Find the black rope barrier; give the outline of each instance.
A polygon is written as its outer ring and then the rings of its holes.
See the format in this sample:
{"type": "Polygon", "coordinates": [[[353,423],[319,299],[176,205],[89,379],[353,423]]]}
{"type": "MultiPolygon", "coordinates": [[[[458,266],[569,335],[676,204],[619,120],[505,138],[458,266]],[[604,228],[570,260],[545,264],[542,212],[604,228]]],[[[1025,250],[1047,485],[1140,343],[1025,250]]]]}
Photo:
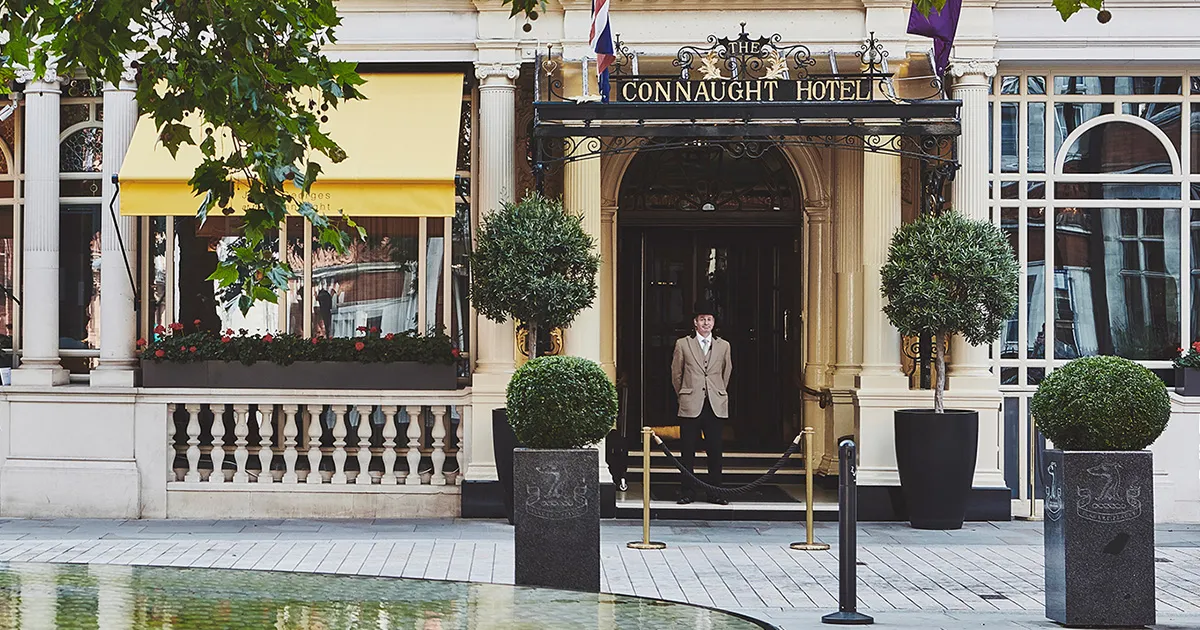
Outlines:
{"type": "Polygon", "coordinates": [[[777,471],[781,469],[788,459],[799,450],[802,434],[797,436],[790,446],[768,471],[758,478],[747,484],[730,488],[714,486],[709,484],[698,478],[690,471],[673,455],[659,435],[653,434],[654,439],[667,459],[692,483],[709,493],[717,496],[726,495],[731,496],[745,493],[755,489],[767,482],[777,471]]]}

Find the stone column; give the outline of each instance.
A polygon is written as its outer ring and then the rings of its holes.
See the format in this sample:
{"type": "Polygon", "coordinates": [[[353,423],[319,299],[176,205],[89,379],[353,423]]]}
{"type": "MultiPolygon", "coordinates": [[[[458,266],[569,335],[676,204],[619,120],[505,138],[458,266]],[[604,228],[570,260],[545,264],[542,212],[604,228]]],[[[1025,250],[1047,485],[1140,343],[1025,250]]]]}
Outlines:
{"type": "MultiPolygon", "coordinates": [[[[807,276],[804,283],[806,295],[804,353],[803,383],[808,389],[820,392],[828,386],[828,368],[832,358],[828,352],[833,325],[829,312],[833,296],[827,289],[825,280],[829,270],[829,239],[830,217],[828,208],[810,208],[806,213],[804,254],[807,276]]],[[[823,463],[830,452],[830,444],[837,439],[829,429],[830,408],[821,408],[819,397],[807,393],[803,397],[803,424],[814,428],[814,463],[823,463]]]]}
{"type": "Polygon", "coordinates": [[[823,471],[835,472],[837,464],[836,444],[831,444],[838,436],[856,434],[857,421],[856,394],[863,350],[862,240],[863,186],[863,155],[859,151],[833,151],[833,168],[835,183],[833,202],[833,229],[835,238],[834,267],[837,288],[836,311],[836,357],[831,388],[833,399],[833,431],[825,438],[826,454],[820,464],[823,471]]]}
{"type": "MultiPolygon", "coordinates": [[[[593,154],[588,157],[568,162],[564,165],[564,205],[568,211],[581,217],[583,230],[595,240],[595,250],[605,255],[601,245],[602,236],[601,229],[600,172],[599,142],[597,138],[576,137],[569,139],[574,156],[593,154]]],[[[597,278],[597,297],[593,304],[579,313],[565,334],[565,354],[589,359],[601,363],[601,331],[600,274],[597,278]]]]}
{"type": "Polygon", "coordinates": [[[23,356],[18,369],[13,371],[13,385],[50,386],[68,383],[68,372],[61,366],[59,350],[59,168],[60,90],[56,70],[48,69],[43,77],[36,77],[26,70],[21,78],[26,84],[25,153],[26,157],[24,221],[23,334],[23,356]]]}
{"type": "Polygon", "coordinates": [[[867,151],[863,157],[863,174],[862,301],[863,354],[860,381],[862,389],[874,387],[900,387],[907,389],[906,381],[901,371],[900,336],[883,313],[884,298],[881,293],[881,270],[886,260],[891,238],[901,221],[901,160],[899,156],[867,151]]]}
{"type": "Polygon", "coordinates": [[[101,311],[101,352],[99,366],[91,373],[92,386],[133,387],[136,362],[134,352],[137,324],[135,293],[130,272],[136,269],[136,221],[131,217],[120,216],[120,199],[112,206],[117,215],[115,221],[109,207],[117,187],[111,181],[119,172],[137,123],[135,72],[130,68],[117,85],[108,84],[104,88],[103,157],[102,194],[104,206],[102,210],[101,311]]]}
{"type": "Polygon", "coordinates": [[[601,209],[601,236],[600,243],[602,255],[601,269],[599,277],[599,292],[598,299],[600,307],[601,344],[600,353],[602,367],[612,380],[616,383],[616,330],[617,318],[615,297],[616,293],[617,252],[616,245],[617,240],[616,225],[616,206],[606,206],[601,209]]]}
{"type": "MultiPolygon", "coordinates": [[[[952,97],[962,101],[961,115],[962,133],[959,139],[958,152],[961,166],[953,182],[953,208],[969,219],[990,221],[988,193],[988,152],[989,148],[988,87],[997,70],[997,61],[984,59],[959,59],[952,62],[948,72],[953,78],[952,97]]],[[[959,336],[954,336],[952,342],[948,374],[951,379],[950,386],[955,389],[996,389],[998,385],[997,377],[990,372],[989,345],[972,346],[959,336]],[[980,382],[968,383],[967,379],[980,382]]]]}
{"type": "MultiPolygon", "coordinates": [[[[479,109],[477,187],[477,217],[484,217],[515,199],[515,80],[519,73],[519,65],[515,63],[481,63],[476,65],[476,76],[479,80],[479,109]]],[[[497,479],[492,444],[492,411],[505,405],[505,390],[514,368],[514,326],[512,320],[497,324],[479,315],[477,322],[477,355],[473,377],[472,426],[468,427],[471,457],[465,471],[466,481],[487,481],[497,479]]]]}
{"type": "Polygon", "coordinates": [[[862,487],[899,485],[894,446],[894,410],[913,406],[907,380],[901,371],[899,334],[882,312],[884,301],[881,291],[881,269],[886,260],[891,237],[901,222],[901,161],[899,156],[868,152],[863,155],[862,286],[862,311],[863,351],[858,393],[859,453],[858,483],[862,487]]]}

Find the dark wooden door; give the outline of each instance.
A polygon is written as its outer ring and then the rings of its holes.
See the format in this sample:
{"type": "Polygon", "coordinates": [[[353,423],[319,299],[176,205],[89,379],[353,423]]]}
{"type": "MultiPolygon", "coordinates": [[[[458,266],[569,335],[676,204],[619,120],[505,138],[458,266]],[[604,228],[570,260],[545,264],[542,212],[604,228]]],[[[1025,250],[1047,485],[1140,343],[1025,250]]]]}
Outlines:
{"type": "Polygon", "coordinates": [[[725,436],[727,448],[744,451],[778,451],[785,447],[798,413],[799,394],[796,388],[799,352],[798,331],[799,258],[796,228],[747,228],[725,227],[687,228],[633,227],[622,230],[619,246],[621,293],[618,334],[619,348],[618,365],[627,388],[628,418],[653,426],[673,424],[677,406],[670,380],[670,365],[675,340],[692,333],[692,307],[699,298],[709,300],[717,310],[715,334],[731,343],[734,369],[730,389],[730,417],[725,436]]]}

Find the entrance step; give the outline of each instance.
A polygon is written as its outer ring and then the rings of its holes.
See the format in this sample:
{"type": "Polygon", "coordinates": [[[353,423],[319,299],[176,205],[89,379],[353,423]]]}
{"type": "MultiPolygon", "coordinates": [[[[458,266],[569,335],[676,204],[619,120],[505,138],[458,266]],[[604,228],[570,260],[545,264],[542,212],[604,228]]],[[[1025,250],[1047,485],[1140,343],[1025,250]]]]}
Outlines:
{"type": "MultiPolygon", "coordinates": [[[[778,459],[780,454],[742,453],[723,453],[722,471],[724,484],[730,486],[743,485],[761,477],[778,459]]],[[[674,465],[659,451],[653,451],[651,455],[651,482],[656,486],[660,483],[679,484],[682,480],[682,475],[674,465]]],[[[800,453],[790,457],[774,475],[772,481],[778,484],[804,484],[804,461],[800,453]]],[[[642,452],[636,451],[629,454],[628,467],[625,475],[628,482],[642,482],[642,452]]],[[[702,479],[707,471],[707,458],[703,451],[699,451],[693,468],[702,479]]]]}
{"type": "MultiPolygon", "coordinates": [[[[801,484],[764,485],[748,493],[729,497],[729,505],[710,504],[702,500],[704,495],[700,493],[697,501],[687,505],[676,504],[681,487],[676,483],[660,483],[656,481],[651,484],[651,520],[753,520],[802,522],[805,518],[805,487],[801,484]]],[[[641,519],[643,510],[641,483],[630,482],[628,491],[616,493],[616,518],[641,519]]],[[[814,520],[836,521],[838,515],[837,490],[814,488],[814,520]]]]}

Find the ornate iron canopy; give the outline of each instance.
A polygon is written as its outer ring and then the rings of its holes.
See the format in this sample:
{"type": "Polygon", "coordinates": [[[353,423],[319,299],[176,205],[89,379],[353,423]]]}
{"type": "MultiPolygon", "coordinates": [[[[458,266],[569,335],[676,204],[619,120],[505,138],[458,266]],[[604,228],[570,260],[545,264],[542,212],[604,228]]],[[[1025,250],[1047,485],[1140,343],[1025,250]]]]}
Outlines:
{"type": "Polygon", "coordinates": [[[707,46],[684,46],[674,55],[671,74],[638,74],[638,57],[618,41],[608,101],[588,93],[586,71],[583,80],[583,97],[564,97],[564,61],[549,50],[535,55],[534,170],[539,176],[550,166],[603,154],[717,145],[732,156],[754,157],[770,146],[804,145],[895,154],[916,157],[923,163],[925,208],[941,207],[943,186],[957,168],[953,140],[960,134],[959,101],[943,98],[940,80],[931,82],[937,94],[930,98],[900,98],[892,74],[886,70],[887,53],[872,33],[856,54],[859,73],[841,73],[835,63],[827,74],[816,73],[818,63],[805,44],[784,45],[780,36],[750,36],[743,22],[739,33],[731,37],[708,36],[707,46]]]}

